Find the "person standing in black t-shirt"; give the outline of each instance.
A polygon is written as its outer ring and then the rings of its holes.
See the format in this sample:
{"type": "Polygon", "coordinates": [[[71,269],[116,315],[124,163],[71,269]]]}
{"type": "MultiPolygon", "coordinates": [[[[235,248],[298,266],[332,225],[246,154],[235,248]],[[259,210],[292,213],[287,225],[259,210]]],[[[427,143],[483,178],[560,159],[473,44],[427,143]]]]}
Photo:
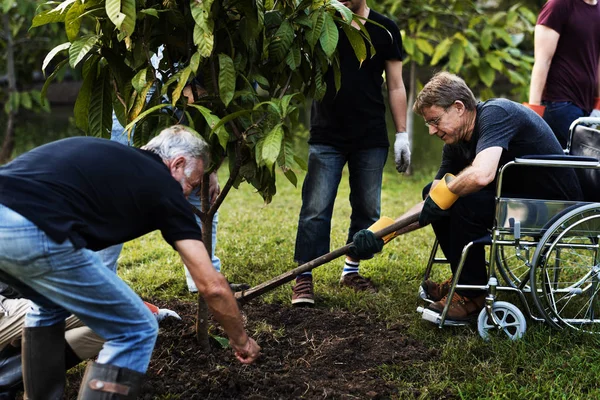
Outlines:
{"type": "MultiPolygon", "coordinates": [[[[404,232],[431,224],[441,247],[450,264],[452,272],[456,272],[464,246],[487,235],[492,228],[494,216],[496,179],[499,168],[518,157],[529,155],[564,155],[562,148],[551,129],[538,114],[523,105],[504,99],[492,99],[479,104],[463,79],[453,74],[443,72],[435,75],[424,87],[417,97],[413,110],[424,118],[430,134],[438,137],[445,143],[441,165],[433,183],[424,190],[425,201],[417,204],[400,218],[420,212],[419,223],[406,228],[404,232]]],[[[516,167],[508,170],[503,179],[503,193],[508,197],[582,201],[583,196],[575,171],[571,168],[544,168],[516,167]]],[[[441,313],[449,301],[448,320],[463,321],[477,316],[484,305],[485,295],[481,290],[457,289],[452,298],[448,299],[450,280],[439,284],[428,280],[423,283],[423,294],[433,301],[429,309],[441,313]]],[[[473,246],[469,250],[457,284],[486,286],[487,280],[484,246],[473,246]]],[[[370,242],[353,240],[358,252],[372,254],[380,250],[375,239],[370,242]]],[[[371,231],[362,231],[361,235],[374,237],[371,231]]]]}
{"type": "MultiPolygon", "coordinates": [[[[389,19],[369,9],[365,0],[349,0],[342,3],[359,17],[368,18],[365,25],[375,50],[375,54],[368,54],[362,65],[358,60],[344,31],[340,28],[338,47],[341,75],[341,89],[336,93],[333,72],[330,68],[326,75],[327,90],[323,100],[312,102],[308,168],[302,190],[302,206],[299,218],[294,259],[297,263],[302,264],[321,256],[329,251],[332,212],[344,166],[348,163],[351,211],[348,241],[360,230],[369,226],[379,219],[383,168],[387,158],[389,144],[385,120],[385,106],[382,92],[383,76],[385,70],[390,108],[397,133],[394,148],[396,168],[400,172],[405,172],[410,163],[410,149],[406,127],[406,94],[402,76],[402,40],[397,26],[389,19]]],[[[359,274],[359,259],[347,256],[345,262],[340,284],[358,290],[377,291],[372,282],[359,274]]],[[[310,272],[299,276],[293,289],[292,305],[313,305],[314,299],[312,276],[310,272]]]]}
{"type": "Polygon", "coordinates": [[[80,391],[80,398],[100,398],[108,390],[126,390],[134,399],[148,365],[157,335],[157,320],[138,296],[112,271],[104,265],[101,258],[95,251],[133,239],[158,229],[163,237],[181,256],[212,312],[228,334],[237,358],[244,363],[251,363],[259,356],[260,347],[246,334],[236,302],[225,278],[214,269],[201,239],[201,233],[186,197],[201,184],[204,167],[208,162],[208,146],[204,140],[183,126],[177,125],[164,130],[140,150],[107,140],[85,137],[68,138],[36,148],[0,168],[0,280],[14,287],[34,303],[26,318],[23,333],[23,370],[26,398],[61,398],[64,387],[64,319],[72,313],[106,341],[95,363],[89,364],[80,391]]]}

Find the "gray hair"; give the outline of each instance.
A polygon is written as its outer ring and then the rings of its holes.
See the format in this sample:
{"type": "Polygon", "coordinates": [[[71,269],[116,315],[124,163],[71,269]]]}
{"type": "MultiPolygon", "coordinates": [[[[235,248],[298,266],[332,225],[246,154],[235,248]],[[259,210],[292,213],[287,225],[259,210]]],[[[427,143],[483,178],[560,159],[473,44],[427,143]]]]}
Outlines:
{"type": "Polygon", "coordinates": [[[164,160],[168,161],[180,156],[186,157],[186,161],[190,161],[189,159],[201,160],[206,169],[210,160],[209,147],[208,143],[198,134],[188,127],[181,125],[174,125],[162,130],[159,135],[150,140],[142,149],[150,151],[158,155],[164,160]]]}
{"type": "Polygon", "coordinates": [[[446,109],[452,105],[457,100],[462,102],[467,110],[472,111],[476,108],[477,101],[472,92],[463,79],[453,74],[446,72],[439,72],[428,82],[417,96],[413,109],[415,113],[422,116],[425,108],[429,108],[436,106],[446,109]]]}

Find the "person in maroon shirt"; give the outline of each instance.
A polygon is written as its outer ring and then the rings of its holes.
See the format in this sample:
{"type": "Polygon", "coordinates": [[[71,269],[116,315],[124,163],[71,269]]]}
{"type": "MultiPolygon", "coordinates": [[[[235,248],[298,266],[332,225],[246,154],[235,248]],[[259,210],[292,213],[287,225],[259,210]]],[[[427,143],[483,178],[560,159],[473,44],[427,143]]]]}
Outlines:
{"type": "Polygon", "coordinates": [[[541,115],[550,126],[564,149],[567,142],[571,121],[591,114],[600,116],[599,60],[600,62],[600,6],[597,0],[550,0],[542,7],[535,29],[534,50],[535,60],[531,77],[529,102],[525,104],[541,115]]]}

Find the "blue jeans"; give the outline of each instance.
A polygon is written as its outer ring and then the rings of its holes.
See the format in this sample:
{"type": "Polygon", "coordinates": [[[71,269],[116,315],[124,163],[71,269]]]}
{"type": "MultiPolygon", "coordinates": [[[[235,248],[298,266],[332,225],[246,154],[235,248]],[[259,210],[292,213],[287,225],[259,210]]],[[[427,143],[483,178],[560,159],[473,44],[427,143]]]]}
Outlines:
{"type": "Polygon", "coordinates": [[[545,101],[541,103],[546,107],[543,118],[548,124],[550,126],[562,147],[566,148],[569,136],[569,129],[571,124],[575,119],[589,115],[589,112],[587,113],[583,110],[569,101],[554,102],[545,101]]]}
{"type": "Polygon", "coordinates": [[[87,249],[75,249],[70,241],[56,243],[34,224],[19,214],[0,204],[0,271],[3,276],[19,280],[9,282],[35,303],[25,318],[25,327],[53,326],[73,313],[106,341],[97,361],[104,364],[111,364],[146,373],[158,331],[158,325],[156,319],[138,296],[113,272],[106,267],[97,253],[87,249]]]}
{"type": "Polygon", "coordinates": [[[352,241],[353,235],[360,230],[367,228],[379,219],[380,213],[381,192],[383,168],[387,159],[388,149],[383,147],[357,150],[348,152],[329,145],[315,144],[309,146],[308,171],[302,187],[302,205],[299,218],[294,259],[298,264],[303,264],[329,252],[330,248],[330,241],[331,221],[334,204],[344,165],[348,163],[350,191],[349,199],[352,209],[348,234],[347,243],[352,241]]]}

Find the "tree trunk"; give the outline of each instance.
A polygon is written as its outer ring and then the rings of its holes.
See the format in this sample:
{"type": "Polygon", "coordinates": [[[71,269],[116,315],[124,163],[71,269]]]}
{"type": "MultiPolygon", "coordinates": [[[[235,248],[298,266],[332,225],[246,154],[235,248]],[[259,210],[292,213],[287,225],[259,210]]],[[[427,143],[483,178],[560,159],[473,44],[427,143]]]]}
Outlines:
{"type": "MultiPolygon", "coordinates": [[[[211,260],[212,258],[212,222],[215,212],[210,213],[210,201],[208,193],[209,183],[209,173],[204,173],[201,192],[201,200],[202,216],[200,217],[202,224],[202,239],[211,260]]],[[[206,353],[210,352],[210,347],[208,331],[209,327],[208,320],[208,308],[204,299],[199,292],[197,300],[198,303],[196,325],[196,338],[202,349],[206,353]]]]}
{"type": "MultiPolygon", "coordinates": [[[[410,66],[409,91],[407,101],[407,118],[406,122],[408,135],[409,135],[409,142],[411,149],[411,154],[413,151],[413,140],[414,134],[413,130],[414,124],[414,114],[412,111],[412,105],[414,104],[416,93],[416,63],[411,61],[410,66]]],[[[412,165],[410,165],[406,173],[408,175],[412,175],[412,165]]]]}
{"type": "MultiPolygon", "coordinates": [[[[16,82],[16,76],[14,62],[14,45],[10,23],[8,14],[2,15],[4,33],[6,37],[7,70],[8,90],[9,97],[5,100],[10,102],[11,95],[17,91],[16,82]]],[[[7,118],[6,128],[3,143],[0,152],[0,164],[3,164],[10,160],[14,147],[14,129],[15,111],[9,105],[9,110],[7,118]]]]}

